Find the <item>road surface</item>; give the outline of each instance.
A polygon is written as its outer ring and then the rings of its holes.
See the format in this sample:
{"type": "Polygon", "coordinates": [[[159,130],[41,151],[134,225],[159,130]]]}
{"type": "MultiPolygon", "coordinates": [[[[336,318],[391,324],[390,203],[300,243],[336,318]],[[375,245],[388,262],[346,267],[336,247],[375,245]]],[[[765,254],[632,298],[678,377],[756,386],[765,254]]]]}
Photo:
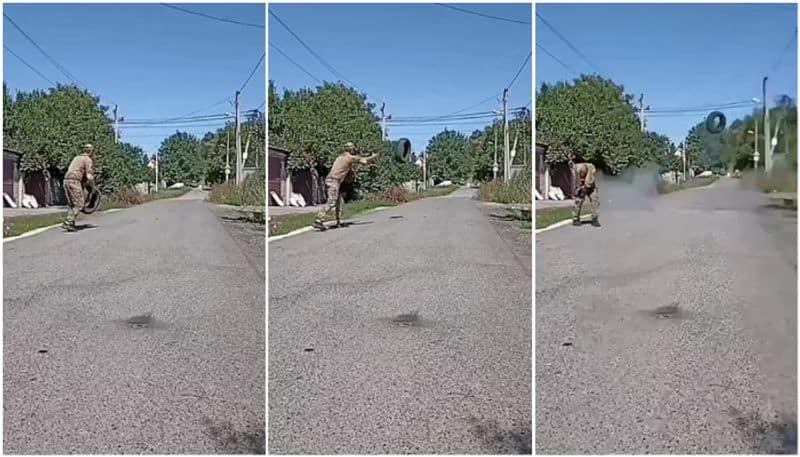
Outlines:
{"type": "Polygon", "coordinates": [[[797,357],[797,216],[765,207],[762,196],[739,189],[737,180],[723,179],[710,188],[687,190],[652,199],[630,195],[620,186],[602,188],[601,228],[572,226],[539,234],[536,240],[536,451],[545,454],[675,453],[679,454],[796,453],[797,357]]]}
{"type": "Polygon", "coordinates": [[[159,454],[264,453],[265,420],[264,275],[256,267],[260,255],[244,251],[205,202],[189,197],[178,200],[163,200],[120,211],[79,219],[78,224],[93,224],[77,233],[63,233],[59,228],[4,244],[4,373],[4,453],[81,454],[155,453],[159,454]],[[141,317],[152,312],[151,322],[141,317]]]}
{"type": "Polygon", "coordinates": [[[465,189],[446,197],[425,199],[360,217],[349,227],[299,235],[269,243],[269,452],[278,454],[531,453],[531,276],[465,189]]]}

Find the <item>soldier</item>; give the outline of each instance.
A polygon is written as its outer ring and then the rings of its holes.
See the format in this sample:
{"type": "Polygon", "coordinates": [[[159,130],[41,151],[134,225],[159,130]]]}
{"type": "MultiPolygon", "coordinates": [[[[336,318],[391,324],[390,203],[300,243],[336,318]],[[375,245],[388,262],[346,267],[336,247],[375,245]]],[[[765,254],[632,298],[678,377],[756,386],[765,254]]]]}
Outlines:
{"type": "Polygon", "coordinates": [[[68,210],[66,219],[62,225],[64,229],[70,232],[78,231],[75,225],[76,218],[85,205],[84,188],[91,189],[94,187],[94,172],[93,168],[94,154],[94,148],[90,143],[83,146],[83,152],[75,157],[70,164],[64,180],[64,189],[66,194],[68,205],[68,210]]]}
{"type": "Polygon", "coordinates": [[[326,215],[334,208],[336,209],[337,226],[341,225],[341,200],[340,191],[342,184],[346,181],[352,181],[355,177],[355,166],[359,164],[365,165],[373,162],[378,159],[379,154],[373,154],[369,157],[361,157],[358,150],[352,142],[346,143],[344,152],[336,158],[329,173],[326,178],[325,182],[327,190],[327,201],[323,209],[317,213],[316,220],[313,227],[319,230],[326,230],[324,223],[326,215]]]}
{"type": "Polygon", "coordinates": [[[581,225],[580,217],[584,202],[588,199],[592,216],[592,226],[600,227],[599,218],[599,208],[600,204],[599,197],[595,175],[597,170],[592,163],[581,162],[573,165],[573,171],[574,181],[577,185],[575,191],[575,195],[573,214],[573,225],[577,226],[581,225]]]}

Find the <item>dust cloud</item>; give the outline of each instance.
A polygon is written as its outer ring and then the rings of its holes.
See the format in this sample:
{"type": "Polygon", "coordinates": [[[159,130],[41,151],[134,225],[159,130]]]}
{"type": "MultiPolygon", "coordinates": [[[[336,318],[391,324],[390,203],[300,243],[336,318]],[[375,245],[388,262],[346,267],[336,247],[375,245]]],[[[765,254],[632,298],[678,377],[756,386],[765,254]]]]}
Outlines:
{"type": "Polygon", "coordinates": [[[601,211],[654,210],[658,191],[658,183],[660,179],[658,166],[646,166],[641,168],[629,169],[620,174],[615,176],[599,175],[598,180],[598,188],[601,201],[601,211]]]}

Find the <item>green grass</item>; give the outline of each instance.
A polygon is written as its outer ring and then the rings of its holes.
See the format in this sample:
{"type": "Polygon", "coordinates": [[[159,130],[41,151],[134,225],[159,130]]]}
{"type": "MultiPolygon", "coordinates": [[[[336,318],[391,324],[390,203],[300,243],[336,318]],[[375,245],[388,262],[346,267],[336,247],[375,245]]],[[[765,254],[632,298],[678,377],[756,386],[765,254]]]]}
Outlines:
{"type": "MultiPolygon", "coordinates": [[[[66,211],[64,212],[7,217],[4,218],[4,226],[3,237],[14,237],[33,230],[62,223],[66,215],[66,211]]],[[[151,201],[182,196],[192,189],[189,188],[167,190],[145,196],[145,203],[151,201]]],[[[111,209],[127,208],[133,205],[112,199],[104,200],[100,204],[99,212],[111,209]]],[[[80,223],[83,218],[79,217],[78,222],[80,223]]]]}
{"type": "Polygon", "coordinates": [[[61,223],[64,219],[66,213],[54,213],[24,216],[8,217],[4,218],[4,237],[12,237],[17,236],[32,230],[61,223]]]}
{"type": "MultiPolygon", "coordinates": [[[[271,217],[272,219],[269,224],[269,232],[268,236],[277,236],[286,234],[299,229],[311,226],[314,222],[316,217],[316,213],[304,213],[300,214],[291,214],[271,217]]],[[[385,200],[361,200],[345,204],[342,210],[342,219],[351,218],[370,210],[380,207],[385,207],[396,206],[397,204],[393,202],[385,200]]]]}
{"type": "Polygon", "coordinates": [[[438,197],[448,195],[455,191],[459,186],[454,185],[440,188],[433,187],[426,190],[421,190],[420,192],[416,192],[412,193],[412,199],[427,198],[434,197],[438,197]]]}
{"type": "Polygon", "coordinates": [[[659,184],[658,189],[659,193],[664,194],[686,189],[708,186],[718,180],[719,176],[711,176],[709,177],[695,178],[685,182],[675,183],[667,182],[663,181],[659,184]]]}
{"type": "MultiPolygon", "coordinates": [[[[273,217],[269,224],[269,232],[268,236],[277,236],[286,234],[299,229],[313,225],[316,216],[315,213],[303,213],[301,214],[291,214],[276,216],[273,217]]],[[[373,209],[380,207],[388,207],[397,206],[399,203],[387,199],[375,198],[368,198],[370,199],[359,200],[344,204],[342,211],[342,220],[348,219],[373,209]]],[[[413,192],[409,193],[409,202],[423,198],[438,197],[448,195],[460,187],[455,185],[441,188],[432,188],[418,192],[413,192]]],[[[331,214],[328,218],[330,221],[331,214]]]]}
{"type": "Polygon", "coordinates": [[[557,207],[555,208],[544,208],[535,210],[536,224],[536,229],[539,229],[547,227],[555,223],[570,219],[572,218],[572,207],[557,207]]]}

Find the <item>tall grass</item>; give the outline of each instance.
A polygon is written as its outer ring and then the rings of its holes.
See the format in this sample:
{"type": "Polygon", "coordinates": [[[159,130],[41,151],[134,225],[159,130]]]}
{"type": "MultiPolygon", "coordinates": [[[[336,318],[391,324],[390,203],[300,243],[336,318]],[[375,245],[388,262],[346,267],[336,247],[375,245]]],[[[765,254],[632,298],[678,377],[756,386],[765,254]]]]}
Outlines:
{"type": "Polygon", "coordinates": [[[265,182],[263,176],[259,175],[252,175],[247,177],[241,185],[237,185],[233,183],[224,183],[213,186],[209,196],[209,200],[214,203],[238,206],[265,206],[266,200],[266,195],[265,182]]]}

